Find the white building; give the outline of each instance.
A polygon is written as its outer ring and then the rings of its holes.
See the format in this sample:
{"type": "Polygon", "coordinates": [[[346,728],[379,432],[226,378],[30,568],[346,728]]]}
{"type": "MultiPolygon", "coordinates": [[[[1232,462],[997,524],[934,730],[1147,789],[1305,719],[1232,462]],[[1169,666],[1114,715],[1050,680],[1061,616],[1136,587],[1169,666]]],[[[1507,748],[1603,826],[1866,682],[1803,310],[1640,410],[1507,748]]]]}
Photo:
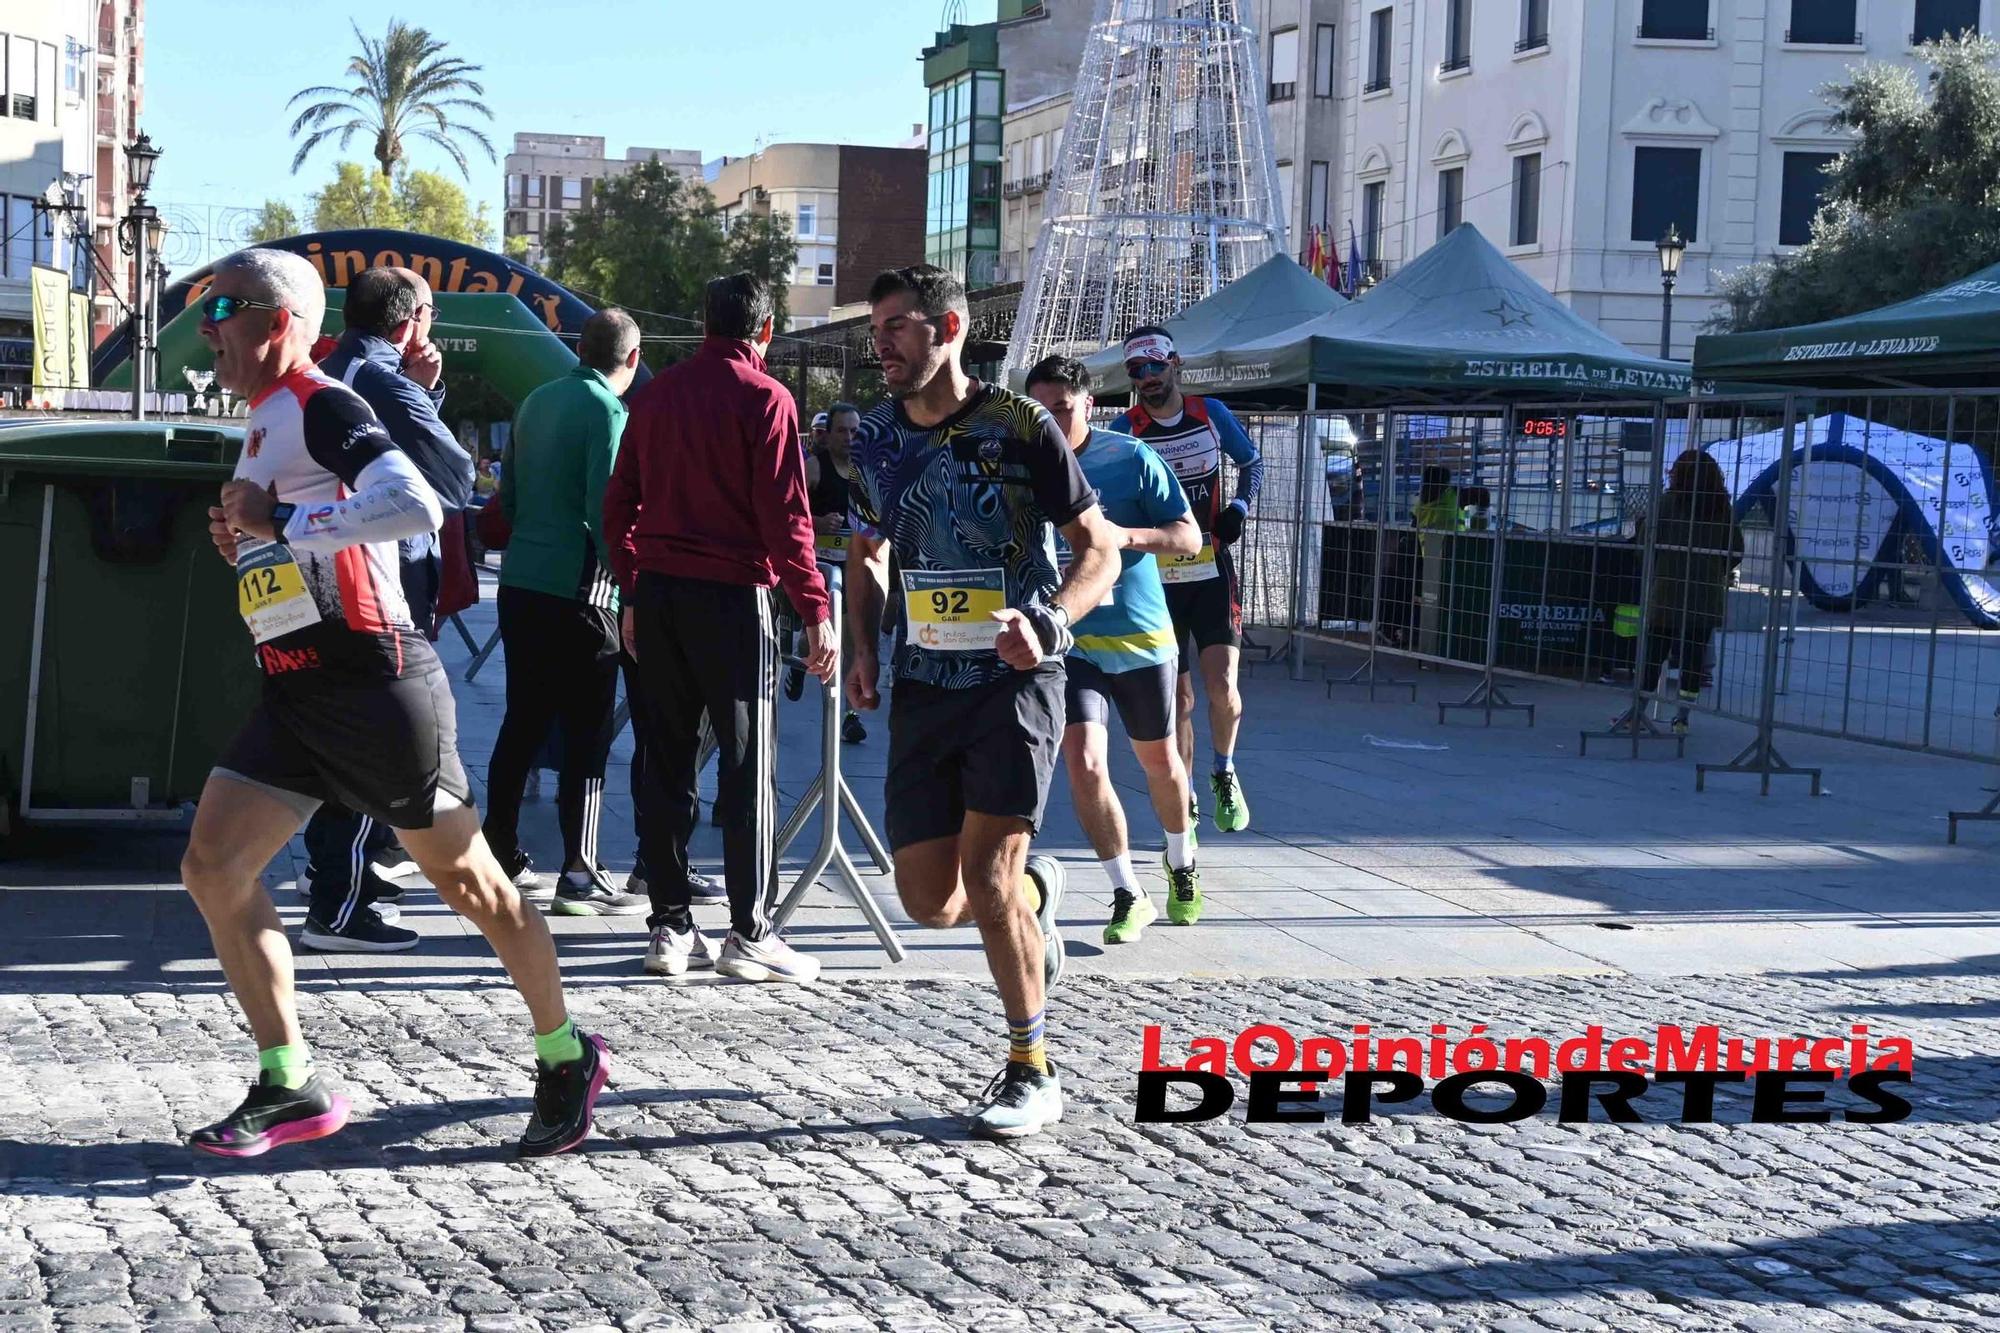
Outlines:
{"type": "MultiPolygon", "coordinates": [[[[1715,311],[1714,279],[1803,242],[1818,199],[1818,167],[1844,147],[1817,92],[1863,62],[1914,64],[1913,40],[1973,26],[1987,32],[2000,25],[2000,0],[1247,0],[1265,66],[1273,148],[1294,252],[1304,252],[1313,226],[1324,228],[1345,260],[1351,231],[1381,274],[1416,256],[1459,220],[1470,221],[1563,300],[1638,351],[1658,352],[1662,293],[1655,241],[1672,224],[1689,243],[1674,303],[1672,355],[1686,358],[1699,325],[1715,311]]],[[[1025,274],[1040,220],[1036,139],[1050,164],[1068,97],[1016,98],[1010,50],[1000,47],[1009,79],[1000,270],[1013,279],[1025,274]]],[[[1089,9],[1089,0],[1047,0],[1044,10],[1089,9]]],[[[1077,60],[1038,50],[1039,66],[1077,60]]]]}
{"type": "Polygon", "coordinates": [[[94,342],[124,317],[126,304],[133,300],[131,261],[117,246],[114,227],[130,206],[124,146],[137,136],[143,93],[143,0],[8,0],[0,6],[0,385],[27,382],[32,330],[27,277],[34,264],[51,264],[71,272],[74,288],[94,292],[94,342]],[[78,219],[95,242],[98,262],[94,267],[88,246],[70,245],[60,220],[53,235],[33,207],[55,185],[60,199],[64,183],[84,209],[78,219]]]}
{"type": "Polygon", "coordinates": [[[630,147],[623,158],[606,157],[606,140],[600,136],[529,133],[516,133],[511,152],[504,158],[503,237],[526,236],[528,243],[528,262],[533,266],[542,262],[542,238],[556,218],[585,207],[597,181],[623,174],[656,157],[666,168],[688,179],[700,181],[703,163],[696,150],[630,147]]]}

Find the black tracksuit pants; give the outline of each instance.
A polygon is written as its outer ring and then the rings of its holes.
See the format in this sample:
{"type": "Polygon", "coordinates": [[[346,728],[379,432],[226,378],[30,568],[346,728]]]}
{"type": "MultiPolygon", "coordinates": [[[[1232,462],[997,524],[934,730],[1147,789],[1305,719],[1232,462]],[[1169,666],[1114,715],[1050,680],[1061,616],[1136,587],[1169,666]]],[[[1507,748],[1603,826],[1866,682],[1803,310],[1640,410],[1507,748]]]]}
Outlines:
{"type": "Polygon", "coordinates": [[[688,846],[698,809],[697,780],[705,710],[719,751],[718,801],[732,930],[754,941],[770,932],[765,893],[772,880],[777,816],[775,769],[775,698],[779,658],[772,593],[769,589],[641,572],[635,593],[638,689],[627,691],[648,716],[635,730],[638,743],[649,748],[644,786],[654,799],[640,799],[641,840],[653,906],[649,925],[689,926],[688,846]]]}

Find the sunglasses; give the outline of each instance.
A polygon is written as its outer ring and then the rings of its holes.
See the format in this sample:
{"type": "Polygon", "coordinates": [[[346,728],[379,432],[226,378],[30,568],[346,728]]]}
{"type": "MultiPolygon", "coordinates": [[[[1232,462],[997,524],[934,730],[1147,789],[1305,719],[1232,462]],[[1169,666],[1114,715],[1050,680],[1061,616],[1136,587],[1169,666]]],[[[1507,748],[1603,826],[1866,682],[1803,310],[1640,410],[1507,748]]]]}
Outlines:
{"type": "Polygon", "coordinates": [[[286,308],[279,305],[230,295],[212,295],[199,302],[198,307],[204,319],[217,325],[233,317],[242,310],[249,308],[277,310],[286,308]]]}
{"type": "Polygon", "coordinates": [[[1150,378],[1164,374],[1169,368],[1169,363],[1161,360],[1128,361],[1125,366],[1128,377],[1135,380],[1150,378]]]}

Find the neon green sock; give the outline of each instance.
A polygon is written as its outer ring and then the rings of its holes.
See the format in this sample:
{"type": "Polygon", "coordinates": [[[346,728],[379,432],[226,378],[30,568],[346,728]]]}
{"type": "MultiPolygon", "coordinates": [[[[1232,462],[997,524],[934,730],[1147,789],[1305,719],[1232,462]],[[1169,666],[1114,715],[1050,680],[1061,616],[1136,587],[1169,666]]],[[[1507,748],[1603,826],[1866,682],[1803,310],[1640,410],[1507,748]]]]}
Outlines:
{"type": "Polygon", "coordinates": [[[301,1088],[313,1075],[314,1068],[310,1047],[303,1042],[259,1050],[259,1068],[276,1085],[289,1089],[301,1088]]]}
{"type": "Polygon", "coordinates": [[[572,1021],[566,1018],[554,1031],[546,1034],[536,1034],[534,1041],[537,1059],[545,1065],[553,1067],[582,1058],[584,1052],[580,1035],[572,1021]]]}

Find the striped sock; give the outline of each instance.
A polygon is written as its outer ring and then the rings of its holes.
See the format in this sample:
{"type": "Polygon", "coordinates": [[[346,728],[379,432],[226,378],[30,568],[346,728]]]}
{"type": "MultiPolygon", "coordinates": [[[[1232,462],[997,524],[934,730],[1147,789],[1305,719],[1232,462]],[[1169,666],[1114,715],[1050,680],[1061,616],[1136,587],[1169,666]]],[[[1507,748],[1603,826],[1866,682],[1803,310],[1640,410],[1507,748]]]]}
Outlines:
{"type": "Polygon", "coordinates": [[[289,1089],[296,1089],[303,1086],[314,1074],[314,1066],[310,1048],[305,1042],[259,1049],[259,1069],[270,1076],[271,1083],[289,1089]]]}
{"type": "Polygon", "coordinates": [[[1031,1065],[1045,1074],[1048,1070],[1044,1037],[1044,1011],[1040,1011],[1026,1020],[1009,1020],[1009,1062],[1031,1065]]]}
{"type": "Polygon", "coordinates": [[[552,1068],[582,1058],[584,1053],[580,1036],[572,1020],[566,1019],[553,1031],[546,1034],[536,1034],[534,1040],[536,1056],[541,1063],[552,1068]]]}

